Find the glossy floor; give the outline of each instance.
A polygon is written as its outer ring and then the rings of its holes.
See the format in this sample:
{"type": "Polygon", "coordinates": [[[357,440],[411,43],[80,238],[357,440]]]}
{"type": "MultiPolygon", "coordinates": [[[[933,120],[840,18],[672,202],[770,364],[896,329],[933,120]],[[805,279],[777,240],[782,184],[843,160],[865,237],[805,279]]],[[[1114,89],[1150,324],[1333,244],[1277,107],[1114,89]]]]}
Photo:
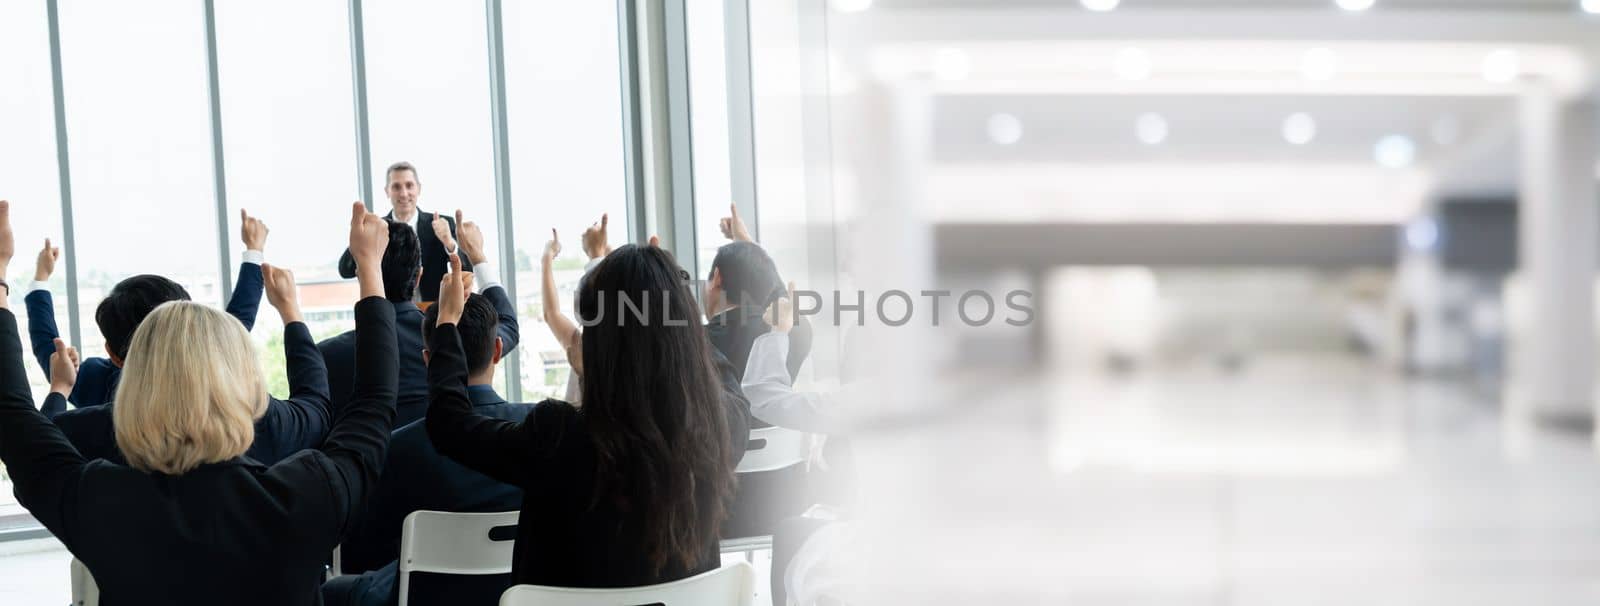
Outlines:
{"type": "Polygon", "coordinates": [[[1494,393],[1460,381],[1407,380],[1356,358],[1303,356],[1256,361],[1235,374],[1214,366],[1108,375],[1061,372],[989,382],[1002,387],[966,401],[961,413],[931,426],[901,429],[862,444],[868,512],[881,527],[871,542],[883,603],[1138,604],[1274,605],[1279,604],[1592,604],[1600,602],[1600,472],[1588,429],[1536,427],[1506,415],[1494,393]]]}

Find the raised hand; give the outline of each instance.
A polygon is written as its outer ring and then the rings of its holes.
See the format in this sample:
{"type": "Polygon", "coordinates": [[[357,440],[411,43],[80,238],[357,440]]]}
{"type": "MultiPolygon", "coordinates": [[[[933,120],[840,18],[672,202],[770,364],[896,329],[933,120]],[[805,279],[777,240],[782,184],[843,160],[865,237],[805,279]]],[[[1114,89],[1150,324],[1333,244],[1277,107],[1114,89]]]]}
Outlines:
{"type": "Polygon", "coordinates": [[[262,264],[264,287],[269,304],[279,311],[285,323],[302,321],[297,293],[297,285],[292,272],[288,269],[274,266],[270,264],[262,264]]]}
{"type": "Polygon", "coordinates": [[[745,242],[754,242],[745,224],[739,215],[736,204],[730,204],[730,216],[720,219],[719,224],[720,229],[724,237],[734,241],[745,242]]]}
{"type": "Polygon", "coordinates": [[[542,264],[549,265],[561,253],[562,247],[558,237],[556,229],[552,228],[551,233],[551,238],[545,245],[542,256],[542,264]]]}
{"type": "Polygon", "coordinates": [[[441,213],[435,213],[431,226],[436,237],[442,244],[446,251],[457,251],[457,246],[455,239],[451,233],[449,224],[441,213]]]}
{"type": "Polygon", "coordinates": [[[795,284],[792,280],[787,286],[787,292],[772,303],[763,315],[763,320],[772,327],[775,332],[788,334],[795,324],[794,301],[795,284]]]}
{"type": "Polygon", "coordinates": [[[349,250],[356,263],[361,298],[384,295],[381,267],[381,260],[389,240],[389,234],[387,222],[377,215],[367,211],[362,202],[353,202],[349,238],[349,250]]]}
{"type": "Polygon", "coordinates": [[[4,277],[15,252],[14,236],[10,220],[10,202],[0,199],[0,278],[4,277]]]}
{"type": "Polygon", "coordinates": [[[462,314],[470,289],[470,277],[462,272],[462,263],[460,255],[448,255],[450,264],[450,272],[445,275],[442,280],[438,299],[439,313],[436,325],[454,324],[458,322],[462,314]]]}
{"type": "Polygon", "coordinates": [[[489,261],[484,246],[484,235],[479,225],[472,221],[465,220],[463,213],[458,209],[455,214],[461,252],[465,254],[468,260],[475,265],[489,261]]]}
{"type": "Polygon", "coordinates": [[[240,209],[241,223],[241,237],[247,250],[263,251],[269,232],[267,225],[262,221],[249,215],[245,209],[240,209]]]}
{"type": "Polygon", "coordinates": [[[601,220],[597,223],[593,224],[583,232],[581,240],[582,248],[590,260],[608,255],[612,250],[609,244],[608,233],[608,213],[602,215],[601,220]]]}
{"type": "Polygon", "coordinates": [[[35,281],[45,281],[49,279],[53,273],[56,263],[59,258],[61,252],[59,247],[53,247],[50,239],[46,237],[43,247],[38,254],[36,261],[36,271],[34,277],[35,281]]]}
{"type": "Polygon", "coordinates": [[[50,357],[51,391],[66,396],[70,394],[75,384],[80,361],[79,354],[75,348],[67,345],[63,339],[54,339],[55,352],[50,357]]]}

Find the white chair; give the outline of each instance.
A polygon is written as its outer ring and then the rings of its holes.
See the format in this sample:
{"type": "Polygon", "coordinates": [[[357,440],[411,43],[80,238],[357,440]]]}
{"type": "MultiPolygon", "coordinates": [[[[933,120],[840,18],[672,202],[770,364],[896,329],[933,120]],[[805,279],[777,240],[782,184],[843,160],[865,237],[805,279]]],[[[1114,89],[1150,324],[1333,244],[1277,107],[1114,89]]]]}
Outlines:
{"type": "Polygon", "coordinates": [[[420,510],[407,515],[403,524],[398,572],[399,579],[398,602],[400,606],[407,606],[411,573],[421,572],[462,575],[506,574],[511,572],[516,530],[520,511],[494,513],[454,513],[420,510]]]}
{"type": "Polygon", "coordinates": [[[805,433],[790,429],[778,427],[769,427],[750,430],[746,451],[736,467],[736,473],[753,473],[773,471],[804,463],[807,457],[808,449],[805,433]]]}
{"type": "Polygon", "coordinates": [[[671,606],[753,606],[755,571],[747,562],[736,562],[715,570],[685,579],[651,586],[614,589],[586,589],[520,585],[511,587],[501,597],[499,606],[634,606],[645,604],[671,606]]]}
{"type": "MultiPolygon", "coordinates": [[[[736,473],[757,473],[775,471],[805,463],[808,453],[808,445],[805,433],[781,427],[768,427],[751,430],[745,454],[736,467],[736,473]]],[[[732,538],[721,541],[721,553],[745,553],[748,560],[755,551],[771,548],[772,540],[771,534],[756,536],[732,538]]]]}
{"type": "Polygon", "coordinates": [[[75,606],[99,606],[99,593],[97,585],[93,577],[85,565],[80,560],[73,558],[70,565],[70,579],[72,603],[75,606]]]}

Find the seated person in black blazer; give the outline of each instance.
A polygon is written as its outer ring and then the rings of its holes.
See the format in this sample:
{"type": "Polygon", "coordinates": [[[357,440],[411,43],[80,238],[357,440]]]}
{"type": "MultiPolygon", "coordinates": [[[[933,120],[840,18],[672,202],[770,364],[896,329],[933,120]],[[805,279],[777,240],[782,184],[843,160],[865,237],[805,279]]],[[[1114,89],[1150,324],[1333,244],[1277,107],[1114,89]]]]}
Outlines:
{"type": "MultiPolygon", "coordinates": [[[[425,273],[419,266],[421,254],[415,232],[402,224],[391,222],[389,226],[390,240],[381,262],[385,296],[394,307],[398,333],[400,378],[396,425],[402,426],[421,419],[427,407],[426,367],[422,355],[425,345],[421,327],[424,313],[413,300],[413,295],[425,273]]],[[[507,354],[518,346],[520,335],[514,305],[501,282],[496,267],[487,254],[481,229],[473,221],[463,221],[461,250],[470,262],[477,287],[499,312],[498,335],[507,354]]],[[[354,358],[353,353],[356,333],[351,331],[326,339],[317,345],[328,368],[333,411],[339,410],[349,397],[354,358]]]]}
{"type": "MultiPolygon", "coordinates": [[[[142,319],[157,306],[170,300],[190,300],[190,294],[178,284],[160,276],[139,275],[122,280],[97,307],[95,320],[104,338],[108,358],[87,358],[80,364],[73,391],[62,401],[46,401],[43,412],[52,418],[66,410],[67,401],[80,408],[112,402],[129,342],[142,319]]],[[[29,335],[33,353],[48,379],[50,375],[49,358],[57,349],[55,342],[60,336],[56,323],[53,299],[46,283],[53,272],[61,251],[47,241],[37,257],[34,281],[24,298],[29,321],[29,335]]],[[[247,330],[253,329],[262,293],[262,269],[264,249],[269,231],[266,224],[241,209],[241,237],[246,247],[242,257],[236,284],[226,307],[228,313],[238,318],[247,330]]]]}
{"type": "MultiPolygon", "coordinates": [[[[458,210],[456,222],[442,213],[432,213],[420,210],[418,204],[422,189],[418,171],[411,163],[402,161],[391,165],[386,171],[385,193],[392,203],[392,211],[384,218],[408,226],[419,239],[424,277],[415,296],[415,302],[432,302],[437,300],[439,280],[448,269],[448,257],[458,254],[455,233],[461,215],[458,210]]],[[[347,249],[341,256],[338,266],[341,277],[348,279],[356,276],[356,264],[347,249]]],[[[469,259],[465,270],[471,271],[476,262],[469,259]]]]}
{"type": "MultiPolygon", "coordinates": [[[[720,247],[711,264],[711,270],[705,285],[705,309],[707,320],[707,332],[716,348],[742,373],[755,339],[772,329],[762,318],[767,306],[784,293],[784,283],[773,260],[761,246],[754,241],[738,214],[736,205],[730,205],[731,216],[721,219],[720,226],[724,235],[733,241],[720,247]]],[[[788,361],[791,378],[796,378],[812,346],[812,331],[810,325],[802,319],[791,333],[788,361]]]]}
{"type": "Polygon", "coordinates": [[[455,272],[442,285],[438,323],[430,339],[430,408],[424,424],[439,453],[500,481],[525,488],[512,564],[512,582],[574,587],[627,587],[667,582],[715,569],[720,563],[718,530],[732,494],[736,457],[728,440],[728,422],[696,303],[685,274],[669,254],[656,246],[628,246],[616,249],[591,273],[579,293],[578,310],[587,327],[582,332],[582,360],[587,376],[607,379],[584,381],[582,408],[552,399],[540,403],[524,422],[515,422],[475,413],[467,390],[468,368],[457,326],[466,292],[455,272]],[[631,300],[637,309],[619,310],[624,300],[631,300]]]}
{"type": "MultiPolygon", "coordinates": [[[[115,419],[117,439],[128,465],[86,459],[32,404],[15,318],[0,298],[0,457],[13,481],[17,501],[89,568],[106,604],[233,605],[312,605],[320,603],[320,583],[326,561],[377,480],[392,423],[396,376],[392,309],[379,298],[382,280],[376,269],[387,235],[381,219],[357,204],[352,208],[351,249],[370,268],[360,274],[361,301],[354,308],[360,335],[356,398],[340,414],[325,445],[267,467],[243,455],[251,443],[253,422],[267,408],[265,381],[250,336],[234,318],[200,304],[178,301],[156,308],[135,333],[119,393],[115,419]]],[[[0,200],[0,276],[14,252],[8,204],[0,200]]],[[[289,272],[266,272],[275,289],[293,292],[289,272]]],[[[63,351],[53,363],[70,371],[71,352],[63,351]]]]}
{"type": "MultiPolygon", "coordinates": [[[[368,510],[341,545],[341,565],[346,574],[324,584],[324,604],[396,604],[398,562],[403,521],[408,514],[420,510],[456,512],[502,512],[520,509],[523,490],[466,468],[438,453],[430,442],[422,420],[398,428],[392,435],[386,463],[368,510]]],[[[534,405],[508,403],[491,385],[504,349],[495,327],[501,322],[500,313],[485,295],[474,294],[468,297],[457,326],[468,370],[467,390],[474,414],[515,422],[524,421],[534,405]]],[[[410,588],[410,604],[494,604],[511,583],[509,575],[413,579],[410,588]]],[[[423,333],[430,338],[440,310],[436,305],[428,310],[423,333]]]]}

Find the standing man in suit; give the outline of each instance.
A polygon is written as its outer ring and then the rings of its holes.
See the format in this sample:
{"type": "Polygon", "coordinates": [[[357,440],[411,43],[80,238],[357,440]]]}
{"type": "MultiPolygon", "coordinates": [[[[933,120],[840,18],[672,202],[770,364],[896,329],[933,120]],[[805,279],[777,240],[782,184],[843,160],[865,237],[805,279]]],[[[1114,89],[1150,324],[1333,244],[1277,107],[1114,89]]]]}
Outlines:
{"type": "MultiPolygon", "coordinates": [[[[423,273],[414,297],[416,303],[430,303],[437,300],[440,281],[449,268],[449,256],[457,253],[456,222],[442,213],[432,213],[420,210],[418,203],[422,189],[417,169],[408,162],[402,161],[391,165],[386,171],[385,193],[391,202],[392,210],[385,218],[391,221],[409,226],[416,235],[420,244],[423,273]]],[[[356,277],[356,264],[347,248],[338,262],[341,277],[348,279],[356,277]]],[[[464,258],[463,271],[471,271],[473,263],[464,258]]]]}
{"type": "MultiPolygon", "coordinates": [[[[422,356],[425,345],[422,334],[423,310],[415,303],[417,290],[427,285],[419,283],[419,275],[426,281],[426,268],[421,266],[422,251],[419,237],[403,223],[390,220],[388,245],[380,262],[386,300],[394,306],[399,350],[399,378],[395,420],[395,427],[420,419],[426,411],[428,389],[426,368],[422,356]]],[[[500,279],[496,266],[485,251],[483,233],[475,222],[468,221],[458,212],[460,223],[462,265],[473,267],[474,285],[500,314],[497,332],[506,354],[515,349],[520,338],[514,307],[500,279]]],[[[329,338],[317,344],[328,369],[332,409],[336,414],[348,402],[353,390],[356,332],[351,331],[329,338]]],[[[436,279],[432,285],[436,294],[440,282],[436,279]]]]}

